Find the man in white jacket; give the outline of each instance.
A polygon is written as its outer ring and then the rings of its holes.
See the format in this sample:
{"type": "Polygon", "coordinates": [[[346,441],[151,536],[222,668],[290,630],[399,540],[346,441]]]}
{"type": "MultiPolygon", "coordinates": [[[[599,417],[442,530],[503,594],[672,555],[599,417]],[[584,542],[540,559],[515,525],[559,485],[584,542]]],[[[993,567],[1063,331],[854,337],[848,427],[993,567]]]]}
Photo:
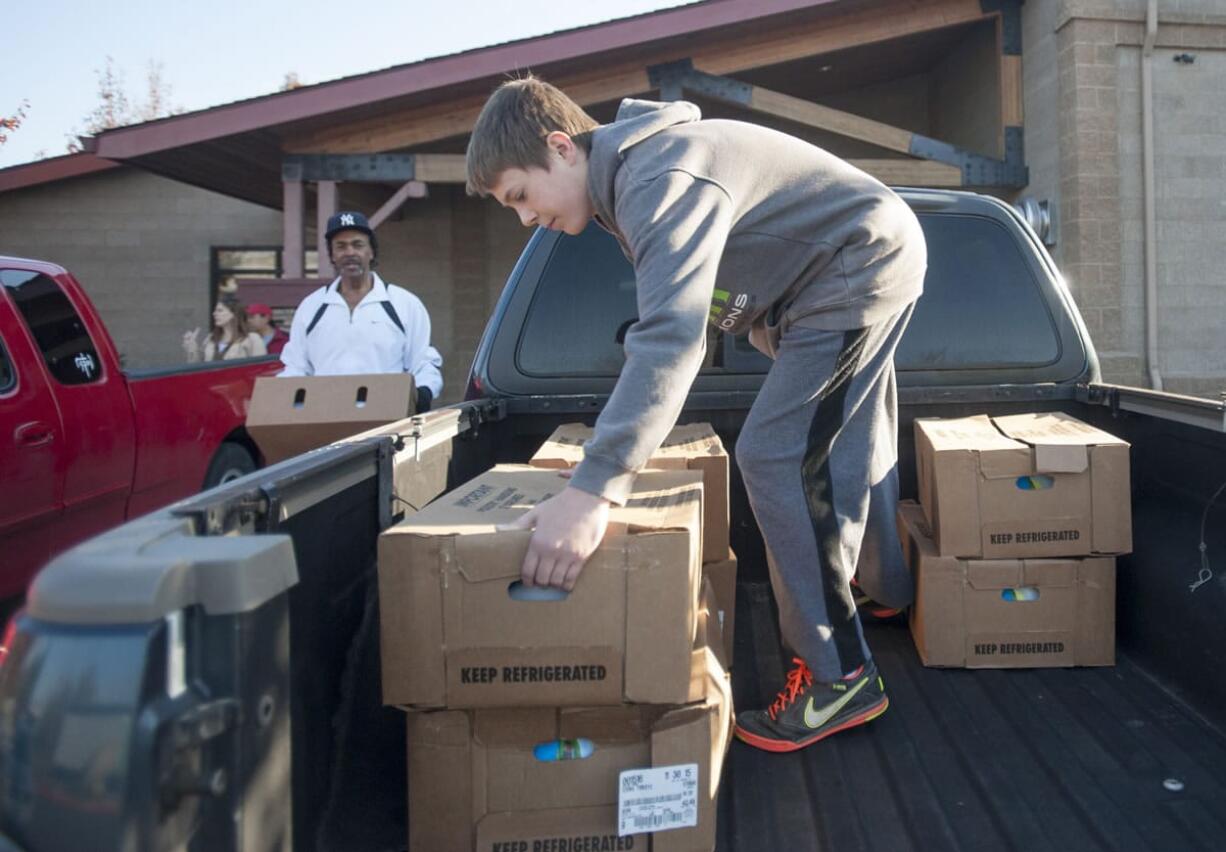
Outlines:
{"type": "Polygon", "coordinates": [[[430,343],[431,326],[428,313],[421,300],[404,288],[384,282],[373,270],[377,263],[377,239],[365,216],[359,212],[340,212],[330,217],[325,235],[330,257],[339,275],[332,283],[308,295],[297,308],[290,330],[290,338],[280,355],[284,366],[280,376],[339,375],[406,372],[413,375],[417,391],[417,411],[426,411],[442,391],[441,356],[430,343]]]}

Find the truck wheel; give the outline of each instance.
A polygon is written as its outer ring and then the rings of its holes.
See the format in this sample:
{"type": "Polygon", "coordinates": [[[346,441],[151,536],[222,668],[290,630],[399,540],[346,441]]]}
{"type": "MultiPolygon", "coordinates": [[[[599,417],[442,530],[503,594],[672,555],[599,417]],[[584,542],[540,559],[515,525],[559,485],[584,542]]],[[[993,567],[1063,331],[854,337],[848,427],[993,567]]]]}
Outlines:
{"type": "Polygon", "coordinates": [[[212,459],[206,472],[203,489],[208,489],[233,480],[252,472],[256,469],[255,461],[247,450],[239,444],[231,442],[223,442],[212,459]]]}

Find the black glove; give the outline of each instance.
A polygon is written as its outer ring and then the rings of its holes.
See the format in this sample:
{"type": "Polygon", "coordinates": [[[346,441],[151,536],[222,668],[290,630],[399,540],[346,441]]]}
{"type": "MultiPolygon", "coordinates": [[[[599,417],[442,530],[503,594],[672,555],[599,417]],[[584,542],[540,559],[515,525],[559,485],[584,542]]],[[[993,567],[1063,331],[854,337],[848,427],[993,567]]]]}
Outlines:
{"type": "Polygon", "coordinates": [[[433,397],[432,391],[427,387],[421,386],[416,389],[416,411],[419,413],[429,411],[433,397]]]}

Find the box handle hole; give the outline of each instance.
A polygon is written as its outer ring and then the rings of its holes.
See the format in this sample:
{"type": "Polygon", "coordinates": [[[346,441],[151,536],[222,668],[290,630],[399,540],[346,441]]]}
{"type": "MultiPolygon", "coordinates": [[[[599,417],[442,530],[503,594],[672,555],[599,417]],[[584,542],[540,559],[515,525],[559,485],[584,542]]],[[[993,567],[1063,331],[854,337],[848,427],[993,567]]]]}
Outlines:
{"type": "Polygon", "coordinates": [[[536,602],[545,601],[563,601],[569,597],[570,592],[553,586],[527,585],[517,580],[508,585],[508,595],[511,600],[536,602]]]}
{"type": "Polygon", "coordinates": [[[1044,490],[1052,488],[1054,484],[1054,477],[1047,475],[1037,474],[1039,475],[1017,477],[1016,485],[1019,490],[1044,490]]]}
{"type": "Polygon", "coordinates": [[[534,757],[540,762],[550,762],[566,760],[587,759],[594,753],[594,745],[590,739],[584,738],[561,738],[563,739],[549,740],[536,744],[533,749],[534,757]]]}
{"type": "Polygon", "coordinates": [[[357,408],[361,408],[365,407],[367,399],[367,386],[360,386],[357,390],[355,401],[355,405],[357,408]]]}
{"type": "Polygon", "coordinates": [[[293,403],[293,408],[302,408],[304,405],[306,393],[306,388],[298,388],[295,393],[293,403]]]}
{"type": "Polygon", "coordinates": [[[1002,590],[1001,595],[1002,599],[1008,602],[1027,602],[1038,601],[1040,598],[1040,589],[1035,586],[1023,586],[1025,587],[1007,588],[1002,590]]]}

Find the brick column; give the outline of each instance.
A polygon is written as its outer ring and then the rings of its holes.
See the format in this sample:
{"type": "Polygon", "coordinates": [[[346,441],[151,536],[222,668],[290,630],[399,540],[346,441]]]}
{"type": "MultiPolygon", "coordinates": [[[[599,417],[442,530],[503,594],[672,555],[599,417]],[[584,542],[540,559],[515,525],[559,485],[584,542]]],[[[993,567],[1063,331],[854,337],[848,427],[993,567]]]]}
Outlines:
{"type": "Polygon", "coordinates": [[[1109,380],[1139,369],[1139,352],[1130,350],[1124,338],[1120,211],[1118,81],[1116,23],[1111,21],[1072,19],[1057,31],[1060,171],[1060,236],[1064,271],[1109,380]]]}
{"type": "Polygon", "coordinates": [[[453,293],[453,345],[450,361],[445,365],[447,388],[444,394],[450,399],[458,399],[463,393],[467,372],[493,306],[488,291],[488,253],[489,241],[487,232],[485,202],[465,195],[462,188],[453,189],[451,225],[452,231],[450,264],[453,293]]]}

